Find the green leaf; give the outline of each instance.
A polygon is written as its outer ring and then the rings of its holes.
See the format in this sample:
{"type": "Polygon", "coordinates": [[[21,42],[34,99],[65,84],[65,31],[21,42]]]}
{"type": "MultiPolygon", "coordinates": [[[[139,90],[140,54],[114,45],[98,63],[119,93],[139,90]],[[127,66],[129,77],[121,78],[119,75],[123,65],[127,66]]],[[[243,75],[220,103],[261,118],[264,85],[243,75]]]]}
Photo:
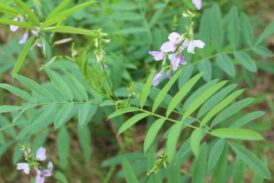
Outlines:
{"type": "Polygon", "coordinates": [[[70,116],[72,111],[73,111],[74,107],[74,103],[72,101],[71,103],[65,104],[64,104],[58,112],[54,120],[54,125],[56,129],[60,127],[67,121],[69,116],[70,116]]]}
{"type": "Polygon", "coordinates": [[[51,71],[50,69],[46,69],[47,73],[51,80],[55,85],[57,89],[61,94],[63,96],[68,100],[71,101],[73,100],[73,94],[70,88],[67,83],[66,83],[60,75],[55,72],[51,71]]]}
{"type": "Polygon", "coordinates": [[[222,48],[223,36],[223,29],[222,22],[223,22],[221,14],[220,7],[216,4],[214,4],[210,10],[210,15],[211,21],[207,22],[210,24],[211,35],[211,39],[212,43],[216,50],[220,51],[221,46],[222,48]]]}
{"type": "Polygon", "coordinates": [[[52,25],[58,22],[63,20],[72,14],[78,11],[91,5],[95,3],[95,1],[93,0],[85,2],[74,6],[73,7],[61,12],[62,13],[57,13],[66,6],[67,2],[68,3],[67,1],[66,4],[60,5],[57,10],[54,10],[57,12],[55,12],[49,17],[48,18],[42,26],[44,28],[52,25]]]}
{"type": "Polygon", "coordinates": [[[271,175],[269,171],[262,161],[261,161],[251,152],[244,147],[240,145],[236,144],[229,143],[232,149],[243,162],[247,165],[254,171],[258,174],[268,179],[271,179],[271,175]]]}
{"type": "Polygon", "coordinates": [[[137,183],[139,182],[132,167],[129,162],[125,159],[123,161],[123,171],[125,175],[127,182],[128,183],[137,183]]]}
{"type": "Polygon", "coordinates": [[[19,97],[27,101],[32,101],[33,99],[31,95],[23,90],[8,84],[2,83],[0,83],[0,88],[2,88],[19,97]]]}
{"type": "Polygon", "coordinates": [[[260,134],[252,130],[239,128],[218,128],[220,129],[216,129],[209,133],[212,135],[221,138],[229,138],[233,139],[248,140],[255,140],[253,141],[260,140],[264,140],[264,137],[260,134]]]}
{"type": "Polygon", "coordinates": [[[59,25],[58,26],[50,27],[44,29],[45,31],[50,32],[64,33],[71,34],[78,34],[88,36],[95,36],[95,32],[91,30],[80,28],[73,27],[69,26],[65,26],[59,25]]]}
{"type": "Polygon", "coordinates": [[[32,27],[32,25],[26,22],[22,22],[10,20],[2,18],[0,18],[0,24],[10,25],[14,25],[18,26],[22,28],[31,29],[32,27]]]}
{"type": "Polygon", "coordinates": [[[167,142],[167,148],[166,146],[167,152],[167,156],[170,163],[172,161],[176,151],[176,145],[180,135],[180,133],[182,129],[182,122],[180,122],[175,124],[169,129],[168,133],[167,140],[166,144],[167,142]]]}
{"type": "Polygon", "coordinates": [[[203,77],[205,81],[210,81],[212,77],[212,66],[211,62],[207,59],[205,60],[204,60],[198,63],[198,69],[202,74],[203,72],[203,77]]]}
{"type": "Polygon", "coordinates": [[[58,181],[58,183],[69,183],[65,175],[59,171],[56,171],[54,176],[58,181]]]}
{"type": "Polygon", "coordinates": [[[197,157],[199,153],[200,147],[200,143],[202,139],[203,135],[203,129],[199,128],[197,129],[195,129],[192,133],[190,137],[190,142],[191,148],[193,152],[193,154],[197,157]]]}
{"type": "MultiPolygon", "coordinates": [[[[267,48],[268,47],[262,46],[255,46],[257,47],[253,47],[252,50],[255,54],[265,57],[273,57],[273,55],[272,51],[267,48]]],[[[259,65],[258,66],[260,69],[259,65]]]]}
{"type": "Polygon", "coordinates": [[[246,98],[244,99],[232,104],[228,107],[219,113],[214,119],[211,124],[211,126],[214,126],[222,122],[231,116],[232,116],[238,112],[242,109],[244,108],[254,101],[254,99],[252,98],[246,98]]]}
{"type": "Polygon", "coordinates": [[[134,124],[138,122],[144,118],[150,115],[148,114],[150,113],[140,113],[136,115],[135,115],[122,124],[122,125],[119,129],[118,134],[121,134],[122,133],[129,128],[134,125],[134,124]]]}
{"type": "Polygon", "coordinates": [[[200,124],[200,127],[204,126],[207,123],[219,112],[222,110],[237,98],[244,90],[239,90],[237,91],[236,91],[231,94],[224,99],[211,109],[207,114],[202,120],[200,124]]]}
{"type": "Polygon", "coordinates": [[[203,104],[199,111],[197,116],[199,117],[197,118],[201,118],[204,115],[212,108],[216,105],[228,94],[233,90],[235,89],[237,85],[235,84],[231,84],[233,85],[230,85],[222,89],[215,94],[203,104]]]}
{"type": "Polygon", "coordinates": [[[254,60],[247,54],[243,52],[241,52],[235,51],[234,54],[235,59],[240,63],[243,67],[252,72],[256,72],[257,70],[257,66],[254,60]]]}
{"type": "Polygon", "coordinates": [[[66,128],[61,128],[58,133],[57,136],[57,141],[56,139],[57,147],[57,152],[60,162],[60,164],[62,168],[66,168],[68,165],[69,152],[70,140],[70,135],[66,128]]]}
{"type": "Polygon", "coordinates": [[[47,17],[47,20],[46,18],[45,23],[51,18],[55,18],[55,17],[59,12],[60,14],[60,10],[61,11],[72,1],[70,0],[63,0],[59,5],[52,10],[51,11],[47,17]]]}
{"type": "Polygon", "coordinates": [[[1,106],[0,107],[0,114],[3,113],[12,112],[17,111],[23,108],[20,106],[15,106],[7,105],[3,105],[1,106]]]}
{"type": "Polygon", "coordinates": [[[2,3],[0,5],[0,12],[1,12],[5,14],[9,14],[8,15],[14,16],[18,15],[18,11],[14,8],[10,6],[6,5],[2,3]]]}
{"type": "Polygon", "coordinates": [[[97,109],[97,106],[96,105],[92,105],[91,102],[87,102],[85,103],[80,105],[80,106],[78,110],[78,116],[79,124],[81,127],[88,123],[88,117],[93,116],[95,113],[97,109]]]}
{"type": "Polygon", "coordinates": [[[139,7],[137,3],[129,2],[118,2],[120,3],[115,3],[111,4],[111,9],[115,10],[124,11],[130,11],[138,9],[139,7]]]}
{"type": "Polygon", "coordinates": [[[231,77],[235,77],[236,71],[231,59],[228,55],[220,53],[221,54],[218,54],[216,58],[216,62],[219,68],[229,75],[231,77]]]}
{"type": "Polygon", "coordinates": [[[122,29],[118,31],[117,30],[114,34],[120,35],[124,35],[133,34],[142,33],[146,32],[146,29],[143,27],[131,27],[133,28],[128,28],[122,29]]]}
{"type": "Polygon", "coordinates": [[[48,100],[52,100],[55,101],[55,99],[53,95],[47,88],[40,85],[34,81],[28,78],[21,75],[15,75],[15,78],[28,88],[34,93],[35,93],[44,98],[47,98],[47,102],[48,100]]]}
{"type": "Polygon", "coordinates": [[[249,122],[258,118],[262,117],[265,113],[266,112],[260,111],[254,111],[256,112],[252,112],[242,116],[242,117],[238,119],[234,122],[233,123],[230,127],[238,127],[238,128],[243,126],[247,124],[249,122]]]}
{"type": "Polygon", "coordinates": [[[251,47],[254,45],[254,34],[253,29],[249,20],[248,16],[243,13],[241,13],[241,19],[243,31],[243,35],[245,40],[247,44],[251,47]]]}
{"type": "Polygon", "coordinates": [[[198,97],[204,93],[204,91],[208,90],[211,87],[215,85],[218,81],[219,80],[215,79],[205,83],[206,84],[202,84],[202,86],[199,86],[199,88],[192,92],[188,98],[186,100],[183,105],[183,111],[186,111],[194,100],[198,97]]]}
{"type": "Polygon", "coordinates": [[[245,175],[244,168],[245,168],[243,163],[242,160],[241,160],[238,158],[236,158],[235,162],[234,160],[233,169],[233,183],[243,183],[244,181],[244,173],[245,175]]]}
{"type": "Polygon", "coordinates": [[[74,89],[77,89],[78,98],[81,100],[87,101],[89,98],[87,92],[87,91],[82,83],[77,79],[76,78],[74,75],[67,73],[69,74],[67,74],[71,81],[73,86],[74,86],[74,89]]]}
{"type": "Polygon", "coordinates": [[[204,182],[205,179],[206,181],[207,169],[207,163],[208,145],[204,144],[203,146],[202,144],[201,150],[198,157],[192,162],[191,174],[191,183],[200,183],[204,182]]]}
{"type": "Polygon", "coordinates": [[[154,76],[156,72],[155,70],[152,70],[148,78],[148,79],[145,84],[143,88],[139,98],[140,98],[140,106],[142,109],[145,104],[150,91],[152,86],[152,81],[154,76]]]}
{"type": "Polygon", "coordinates": [[[218,161],[223,151],[225,143],[225,140],[223,139],[218,139],[214,144],[211,149],[209,154],[208,165],[208,170],[209,170],[213,169],[216,164],[218,161]]]}
{"type": "Polygon", "coordinates": [[[185,115],[184,113],[183,118],[182,120],[186,119],[198,108],[212,95],[226,84],[227,81],[222,81],[212,86],[205,91],[192,102],[186,110],[185,115]]]}
{"type": "Polygon", "coordinates": [[[159,106],[168,92],[169,90],[176,81],[180,75],[181,71],[182,70],[178,70],[171,78],[161,91],[159,93],[155,99],[155,100],[152,107],[152,110],[154,113],[159,106]]]}
{"type": "Polygon", "coordinates": [[[30,19],[32,23],[33,24],[39,26],[40,24],[40,22],[37,16],[38,15],[36,15],[32,12],[30,8],[27,7],[27,6],[23,1],[19,0],[15,0],[16,5],[20,7],[23,11],[23,12],[27,14],[27,15],[30,19]]]}
{"type": "Polygon", "coordinates": [[[91,151],[91,136],[89,128],[85,127],[81,128],[78,128],[78,136],[82,151],[83,151],[83,154],[85,159],[85,163],[89,164],[91,161],[92,152],[91,151]]]}
{"type": "Polygon", "coordinates": [[[227,34],[226,32],[229,41],[232,46],[233,49],[236,49],[238,47],[240,35],[241,31],[240,26],[234,26],[240,24],[240,20],[238,10],[239,9],[235,6],[233,6],[230,10],[228,16],[226,17],[228,21],[227,24],[227,34]]]}
{"type": "Polygon", "coordinates": [[[256,45],[257,45],[263,42],[263,41],[274,33],[274,22],[270,23],[272,24],[269,24],[261,34],[258,39],[257,38],[256,45]]]}
{"type": "Polygon", "coordinates": [[[111,114],[109,115],[108,119],[111,119],[115,117],[119,116],[123,114],[132,112],[139,111],[139,108],[135,107],[125,107],[127,108],[122,108],[117,110],[111,114]]]}
{"type": "Polygon", "coordinates": [[[146,132],[146,136],[144,142],[144,152],[148,152],[147,151],[156,137],[158,133],[163,125],[166,119],[167,118],[159,118],[158,120],[154,121],[152,125],[150,127],[147,133],[146,132]]]}
{"type": "Polygon", "coordinates": [[[183,99],[192,88],[197,82],[201,77],[202,75],[203,74],[199,73],[182,86],[180,89],[172,99],[168,106],[166,114],[166,116],[169,116],[171,113],[176,107],[183,99]]]}
{"type": "Polygon", "coordinates": [[[22,66],[25,59],[27,55],[29,50],[31,47],[34,41],[35,37],[36,36],[31,36],[25,44],[22,51],[19,56],[13,69],[12,70],[12,75],[16,75],[22,66]]]}
{"type": "Polygon", "coordinates": [[[228,160],[228,155],[229,157],[228,151],[228,147],[225,143],[223,151],[215,167],[212,172],[213,173],[212,180],[213,180],[217,183],[223,183],[227,181],[228,173],[229,173],[228,160]]]}

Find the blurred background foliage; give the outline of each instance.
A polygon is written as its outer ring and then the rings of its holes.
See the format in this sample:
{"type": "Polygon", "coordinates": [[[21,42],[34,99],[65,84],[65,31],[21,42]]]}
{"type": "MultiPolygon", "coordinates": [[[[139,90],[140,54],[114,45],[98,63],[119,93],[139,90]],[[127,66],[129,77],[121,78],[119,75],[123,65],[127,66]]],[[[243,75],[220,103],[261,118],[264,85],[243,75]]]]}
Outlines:
{"type": "MultiPolygon", "coordinates": [[[[179,85],[187,81],[195,70],[205,72],[204,80],[209,81],[217,78],[222,79],[228,79],[247,89],[246,95],[256,99],[254,104],[246,110],[264,110],[266,114],[250,127],[264,133],[266,141],[259,143],[247,144],[249,148],[258,155],[265,154],[268,158],[270,168],[273,176],[274,132],[273,125],[274,115],[274,89],[273,85],[274,63],[273,55],[274,45],[274,38],[267,35],[258,40],[267,25],[274,21],[274,2],[270,0],[252,0],[248,1],[232,0],[203,0],[203,11],[197,17],[199,23],[196,28],[197,37],[206,42],[206,48],[197,56],[186,55],[188,63],[185,73],[180,76],[179,85]],[[251,66],[241,62],[237,58],[237,54],[249,59],[255,65],[251,66]],[[229,64],[224,67],[220,57],[225,57],[229,64]]],[[[40,131],[33,126],[27,128],[28,122],[20,118],[19,125],[10,127],[10,115],[0,115],[0,156],[0,182],[27,182],[29,178],[23,177],[15,169],[15,164],[21,157],[19,145],[27,142],[32,144],[35,150],[44,143],[57,169],[56,176],[60,179],[66,179],[70,182],[121,182],[124,176],[123,167],[128,167],[128,162],[123,162],[123,158],[126,157],[137,174],[141,174],[154,164],[157,143],[147,156],[141,151],[146,127],[145,123],[130,129],[122,136],[117,136],[116,125],[122,124],[123,118],[110,121],[105,117],[114,109],[110,107],[103,108],[91,106],[91,113],[83,123],[88,124],[88,128],[79,128],[72,111],[64,122],[70,118],[70,122],[56,131],[53,127],[40,131]],[[27,129],[33,131],[32,135],[18,141],[16,137],[26,133],[27,129]],[[123,155],[119,154],[123,151],[123,155]]],[[[160,66],[148,54],[148,50],[158,50],[171,31],[184,32],[187,21],[182,18],[182,12],[187,9],[195,10],[190,0],[103,0],[90,7],[80,10],[65,21],[66,25],[91,29],[101,28],[112,41],[105,46],[106,60],[115,95],[126,98],[129,94],[127,87],[132,86],[137,94],[140,83],[145,82],[152,68],[156,68],[160,66]]],[[[68,38],[73,38],[70,42],[61,45],[47,46],[44,56],[40,49],[32,49],[29,53],[21,74],[29,77],[37,82],[37,91],[41,91],[45,88],[55,91],[60,83],[56,82],[51,78],[51,74],[57,74],[51,70],[57,71],[65,82],[71,81],[88,89],[88,83],[81,82],[82,74],[72,58],[75,54],[80,55],[88,47],[94,49],[92,40],[84,37],[75,35],[57,34],[55,41],[68,38]]],[[[24,86],[24,78],[17,79],[21,82],[14,81],[9,72],[14,65],[22,47],[18,42],[19,36],[10,32],[7,26],[0,25],[0,69],[1,83],[10,83],[17,86],[24,86]]],[[[28,5],[36,9],[40,16],[46,15],[59,4],[61,0],[27,0],[28,5]]],[[[2,104],[17,105],[21,101],[1,89],[0,98],[2,104]]],[[[48,123],[54,119],[48,118],[49,114],[42,119],[40,115],[42,110],[51,111],[45,107],[38,110],[30,110],[25,114],[48,123]]],[[[90,65],[96,62],[94,54],[91,50],[88,55],[90,65]]],[[[186,171],[193,162],[181,160],[184,164],[182,171],[186,171]]],[[[172,169],[177,167],[172,167],[167,170],[168,181],[172,180],[172,169]]],[[[77,98],[77,87],[70,86],[73,96],[77,98]]],[[[148,182],[160,182],[159,177],[154,176],[148,182]]],[[[48,96],[37,96],[42,101],[49,101],[48,96]]],[[[11,4],[13,0],[0,0],[0,3],[11,4]]],[[[242,178],[246,182],[252,182],[249,175],[242,178]]],[[[85,1],[73,0],[74,5],[85,1]]],[[[108,106],[108,100],[100,106],[108,106]]],[[[94,95],[91,91],[85,95],[94,95]]],[[[96,102],[99,96],[93,96],[96,102]]]]}

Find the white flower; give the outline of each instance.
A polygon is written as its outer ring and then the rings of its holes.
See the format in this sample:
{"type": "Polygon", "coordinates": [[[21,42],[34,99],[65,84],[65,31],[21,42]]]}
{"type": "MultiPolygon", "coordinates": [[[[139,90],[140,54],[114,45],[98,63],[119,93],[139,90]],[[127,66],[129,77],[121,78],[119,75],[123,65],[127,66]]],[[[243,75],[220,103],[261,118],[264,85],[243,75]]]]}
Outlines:
{"type": "Polygon", "coordinates": [[[190,53],[194,54],[195,53],[195,49],[196,47],[199,48],[204,48],[205,44],[203,41],[199,40],[190,40],[186,39],[183,43],[180,48],[180,50],[182,50],[186,48],[187,48],[187,52],[190,53]]]}
{"type": "Polygon", "coordinates": [[[17,170],[22,170],[25,174],[29,174],[30,172],[30,168],[28,163],[17,163],[17,170]]]}
{"type": "Polygon", "coordinates": [[[202,0],[192,0],[192,2],[195,6],[197,10],[200,10],[202,7],[202,0]]]}

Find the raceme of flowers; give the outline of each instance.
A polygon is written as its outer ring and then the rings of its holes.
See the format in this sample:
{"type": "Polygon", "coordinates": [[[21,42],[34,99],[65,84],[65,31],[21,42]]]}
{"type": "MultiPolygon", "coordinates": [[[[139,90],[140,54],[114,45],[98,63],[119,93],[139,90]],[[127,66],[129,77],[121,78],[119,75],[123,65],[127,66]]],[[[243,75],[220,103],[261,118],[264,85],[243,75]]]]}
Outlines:
{"type": "Polygon", "coordinates": [[[26,162],[21,162],[17,163],[17,170],[21,170],[22,172],[26,174],[30,174],[31,169],[35,169],[34,170],[36,174],[35,181],[37,183],[44,183],[46,178],[52,176],[53,167],[53,163],[50,161],[48,162],[46,167],[44,167],[42,166],[42,162],[46,161],[46,150],[44,147],[40,147],[37,151],[35,157],[34,156],[32,153],[30,148],[23,148],[24,155],[26,162]]]}
{"type": "Polygon", "coordinates": [[[168,41],[164,42],[161,46],[160,51],[149,51],[149,54],[153,56],[156,61],[163,61],[163,65],[162,70],[155,75],[152,82],[153,86],[154,86],[158,85],[161,80],[161,79],[165,74],[167,77],[171,77],[171,72],[173,71],[174,72],[178,69],[180,65],[184,65],[187,64],[187,63],[183,55],[183,51],[185,50],[189,53],[194,54],[195,52],[195,48],[203,48],[205,45],[204,41],[191,39],[191,37],[193,37],[192,29],[191,28],[189,36],[181,35],[179,33],[175,32],[170,33],[168,37],[168,41]],[[166,67],[166,62],[167,58],[170,61],[170,66],[167,66],[166,67]],[[172,71],[168,68],[171,66],[172,71]]]}
{"type": "MultiPolygon", "coordinates": [[[[19,41],[19,44],[25,44],[29,38],[30,37],[30,33],[36,37],[37,38],[39,38],[40,32],[40,28],[36,26],[34,30],[25,30],[23,35],[19,41]]],[[[13,18],[13,21],[25,22],[25,18],[22,16],[20,15],[13,18]]],[[[15,32],[18,30],[20,30],[19,27],[19,26],[14,25],[10,25],[10,31],[15,32]]],[[[38,39],[35,45],[39,46],[37,47],[42,47],[42,42],[38,39]]]]}

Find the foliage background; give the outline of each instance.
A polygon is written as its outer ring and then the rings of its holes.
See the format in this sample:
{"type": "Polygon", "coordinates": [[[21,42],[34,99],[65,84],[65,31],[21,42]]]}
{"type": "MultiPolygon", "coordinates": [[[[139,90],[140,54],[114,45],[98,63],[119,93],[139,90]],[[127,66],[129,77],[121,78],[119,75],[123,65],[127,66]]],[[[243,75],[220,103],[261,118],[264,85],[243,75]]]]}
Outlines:
{"type": "MultiPolygon", "coordinates": [[[[111,41],[106,48],[106,61],[109,66],[111,78],[116,94],[127,97],[127,87],[132,81],[145,82],[152,68],[159,67],[147,53],[150,49],[158,49],[161,43],[165,41],[169,32],[173,31],[184,32],[184,21],[181,16],[182,11],[187,7],[193,8],[188,0],[160,1],[151,0],[147,1],[113,1],[100,1],[93,6],[84,9],[76,13],[66,20],[66,24],[71,26],[89,28],[87,29],[101,28],[108,33],[111,41]]],[[[122,136],[117,136],[116,126],[112,123],[119,123],[119,120],[111,122],[105,116],[111,112],[111,108],[103,109],[99,108],[88,125],[88,127],[78,133],[79,129],[76,119],[72,119],[66,124],[66,128],[55,130],[53,126],[48,129],[33,135],[31,140],[35,148],[44,143],[48,150],[48,154],[57,166],[57,170],[71,182],[121,182],[122,173],[119,161],[119,154],[122,148],[124,152],[136,152],[128,155],[128,160],[142,158],[142,149],[145,133],[146,123],[142,123],[129,130],[122,136]],[[83,144],[91,145],[83,149],[83,144]]],[[[245,95],[255,97],[255,104],[245,110],[261,110],[267,113],[251,127],[263,133],[266,141],[259,143],[248,143],[247,147],[259,156],[264,153],[268,158],[270,170],[274,173],[273,126],[274,99],[273,92],[273,76],[274,70],[273,57],[269,51],[262,54],[251,55],[256,61],[259,69],[257,73],[253,74],[238,66],[236,68],[236,77],[231,77],[215,65],[212,73],[207,73],[205,80],[216,78],[230,79],[242,88],[248,88],[245,95]]],[[[30,51],[26,64],[20,73],[40,83],[44,83],[48,87],[55,87],[47,85],[49,71],[39,69],[50,61],[53,56],[60,55],[56,61],[50,65],[53,69],[65,70],[78,76],[82,74],[68,62],[66,55],[71,55],[71,43],[60,46],[49,47],[44,58],[38,49],[30,51]]],[[[239,11],[247,14],[256,38],[273,19],[274,2],[270,1],[251,0],[251,1],[223,0],[217,2],[220,7],[222,16],[228,15],[232,6],[236,6],[239,11]]],[[[24,177],[15,170],[15,162],[21,158],[18,143],[11,140],[21,132],[20,128],[15,127],[8,130],[2,130],[1,137],[0,181],[7,182],[28,181],[28,177],[24,177]]],[[[19,35],[15,35],[9,32],[8,27],[1,25],[0,36],[0,51],[1,55],[0,62],[1,83],[11,83],[18,86],[22,85],[13,80],[9,72],[13,66],[22,48],[17,42],[19,35]]],[[[81,36],[58,34],[58,39],[72,37],[76,50],[81,51],[91,41],[81,36]]],[[[5,91],[1,89],[1,104],[19,104],[19,100],[5,91]]],[[[36,1],[28,1],[29,5],[40,2],[44,13],[50,12],[59,1],[36,1]]],[[[1,125],[3,129],[9,122],[10,115],[1,115],[1,125]]],[[[267,47],[273,52],[274,46],[274,40],[271,36],[266,42],[267,47]]],[[[211,8],[214,2],[205,0],[203,9],[211,8]]],[[[184,165],[183,171],[193,163],[188,160],[184,165]]],[[[244,182],[250,182],[248,175],[253,173],[247,172],[244,182]]],[[[200,65],[200,70],[208,69],[208,65],[200,65]]],[[[94,56],[90,53],[90,62],[94,64],[94,56]]],[[[213,28],[218,23],[213,18],[209,23],[214,23],[213,28]]],[[[199,64],[200,58],[194,58],[194,63],[199,64]]],[[[179,82],[183,83],[185,77],[182,76],[179,82]]],[[[221,24],[226,24],[228,20],[223,20],[221,24]]],[[[76,4],[84,1],[73,1],[76,4]]],[[[0,3],[9,3],[8,0],[0,3]]],[[[209,36],[198,35],[204,38],[209,36]]],[[[159,138],[161,142],[163,134],[159,138]]],[[[137,165],[137,169],[143,168],[137,165]]],[[[240,47],[244,49],[245,44],[240,47]]],[[[230,34],[225,31],[225,35],[230,34]]],[[[209,61],[213,63],[215,59],[209,61]]]]}

